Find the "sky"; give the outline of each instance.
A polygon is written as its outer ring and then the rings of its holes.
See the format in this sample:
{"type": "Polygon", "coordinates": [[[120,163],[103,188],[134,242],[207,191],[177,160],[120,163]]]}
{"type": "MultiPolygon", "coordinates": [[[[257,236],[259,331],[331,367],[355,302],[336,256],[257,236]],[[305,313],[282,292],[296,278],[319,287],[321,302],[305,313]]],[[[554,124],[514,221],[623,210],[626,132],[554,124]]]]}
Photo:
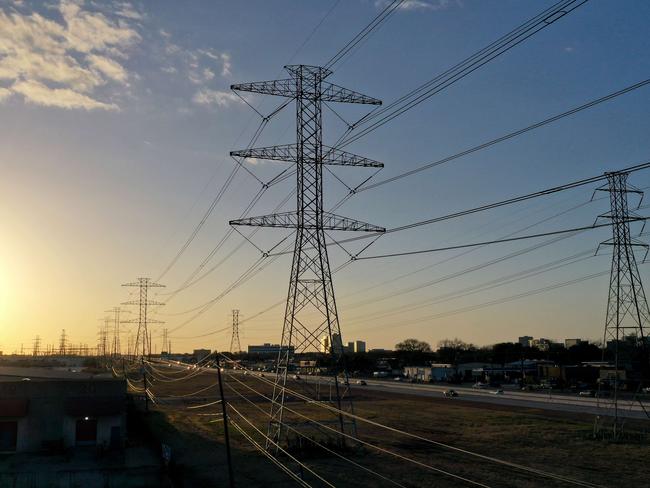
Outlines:
{"type": "MultiPolygon", "coordinates": [[[[159,278],[200,221],[234,168],[229,151],[246,147],[262,119],[247,104],[268,115],[282,99],[255,95],[235,96],[230,84],[284,78],[287,63],[323,65],[380,11],[386,2],[368,0],[174,1],[0,1],[0,277],[0,351],[30,350],[36,334],[44,344],[57,344],[63,328],[72,343],[94,345],[107,310],[134,298],[135,289],[120,286],[141,277],[159,278]]],[[[408,336],[435,343],[454,336],[479,345],[515,340],[522,335],[555,339],[602,337],[608,290],[607,274],[543,292],[535,291],[609,269],[609,248],[591,256],[599,242],[609,237],[609,229],[598,229],[531,248],[545,239],[394,258],[359,260],[333,274],[343,341],[365,340],[370,348],[390,348],[408,336]],[[578,254],[581,261],[493,288],[489,282],[578,254]]],[[[648,78],[650,42],[647,32],[650,4],[642,0],[592,0],[494,61],[345,149],[385,163],[373,182],[434,161],[648,78]]],[[[354,195],[336,213],[390,228],[550,187],[650,160],[650,88],[646,87],[522,136],[408,178],[354,195]]],[[[241,310],[241,345],[280,341],[284,307],[257,314],[286,298],[291,255],[264,260],[264,268],[244,284],[224,293],[260,256],[260,251],[235,232],[205,261],[260,188],[257,178],[266,182],[286,168],[287,163],[250,160],[237,173],[192,243],[162,278],[150,298],[167,304],[155,307],[154,349],[160,350],[161,329],[168,328],[174,351],[229,348],[231,309],[241,310]],[[199,281],[172,295],[204,261],[199,281]],[[221,294],[201,315],[195,315],[202,305],[221,294]]],[[[379,30],[337,65],[329,81],[389,103],[475,52],[553,3],[497,0],[408,0],[379,30]]],[[[588,225],[609,208],[602,193],[589,203],[596,184],[524,203],[385,236],[363,252],[364,256],[439,247],[588,225]]],[[[342,104],[324,112],[324,142],[333,145],[348,123],[366,114],[368,107],[342,104]]],[[[295,126],[293,104],[269,121],[256,144],[260,146],[294,142],[295,126]]],[[[268,215],[290,193],[296,182],[292,178],[265,191],[250,215],[268,215]]],[[[270,250],[288,231],[263,228],[250,239],[262,250],[270,250]]],[[[347,185],[356,186],[371,174],[364,168],[331,168],[347,185]]],[[[329,174],[324,181],[326,204],[333,205],[348,190],[329,174]]],[[[332,270],[349,260],[342,248],[329,246],[332,270]]],[[[640,188],[650,187],[650,171],[632,173],[629,182],[640,188]]],[[[366,242],[343,245],[355,255],[366,242]]],[[[123,325],[122,345],[135,326],[123,325]]],[[[296,207],[291,199],[284,210],[296,207]]]]}

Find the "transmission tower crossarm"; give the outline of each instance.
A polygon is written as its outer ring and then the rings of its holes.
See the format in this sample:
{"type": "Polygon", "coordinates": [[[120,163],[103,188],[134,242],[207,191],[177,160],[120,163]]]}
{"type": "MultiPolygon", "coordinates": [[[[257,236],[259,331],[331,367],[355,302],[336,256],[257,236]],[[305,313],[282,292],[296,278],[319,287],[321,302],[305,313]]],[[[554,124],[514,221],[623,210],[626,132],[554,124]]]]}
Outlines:
{"type": "Polygon", "coordinates": [[[239,226],[252,226],[286,228],[295,228],[333,230],[338,231],[350,231],[373,232],[381,233],[385,232],[385,228],[328,212],[322,212],[322,220],[321,222],[316,213],[309,211],[303,212],[303,222],[299,222],[299,212],[286,212],[229,221],[230,225],[239,226]]]}
{"type": "MultiPolygon", "coordinates": [[[[146,285],[148,288],[159,287],[165,287],[166,285],[155,283],[147,280],[146,285]]],[[[142,284],[139,282],[133,282],[129,283],[125,283],[120,286],[131,287],[138,287],[142,284]]]]}
{"type": "Polygon", "coordinates": [[[231,90],[295,98],[299,98],[321,102],[338,102],[377,105],[381,105],[381,100],[360,93],[322,80],[331,74],[330,70],[321,67],[300,65],[291,65],[284,68],[292,74],[292,78],[236,84],[231,85],[231,90]],[[297,84],[296,79],[309,77],[313,83],[297,84]]]}
{"type": "MultiPolygon", "coordinates": [[[[257,148],[253,148],[242,150],[231,151],[230,155],[235,157],[260,159],[291,162],[298,162],[298,148],[296,144],[286,144],[257,148]]],[[[307,159],[308,162],[317,162],[321,164],[332,165],[362,167],[379,168],[383,168],[384,164],[371,159],[360,156],[323,145],[323,155],[319,162],[307,159]]]]}

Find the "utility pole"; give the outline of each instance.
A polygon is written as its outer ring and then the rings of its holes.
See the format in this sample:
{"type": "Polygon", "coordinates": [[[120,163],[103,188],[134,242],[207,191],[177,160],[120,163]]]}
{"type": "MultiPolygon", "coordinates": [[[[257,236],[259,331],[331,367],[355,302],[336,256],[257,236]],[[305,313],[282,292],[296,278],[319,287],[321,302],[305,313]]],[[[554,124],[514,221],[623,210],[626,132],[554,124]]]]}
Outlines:
{"type": "Polygon", "coordinates": [[[40,353],[40,346],[41,340],[39,335],[37,335],[34,340],[33,345],[33,356],[38,356],[40,353]]]}
{"type": "Polygon", "coordinates": [[[633,365],[629,370],[641,373],[637,379],[641,385],[643,373],[648,371],[648,346],[644,331],[650,318],[650,313],[638,268],[634,250],[640,247],[648,251],[648,245],[630,236],[630,222],[644,220],[628,208],[628,193],[636,194],[643,198],[643,192],[627,183],[629,174],[625,172],[606,173],[607,184],[595,190],[609,193],[611,211],[598,217],[611,220],[612,238],[600,244],[613,247],[608,301],[603,344],[603,358],[609,347],[613,348],[614,359],[613,398],[614,417],[613,434],[616,439],[620,434],[618,399],[621,379],[627,379],[626,365],[633,365]],[[641,359],[637,368],[633,366],[635,352],[630,355],[628,340],[634,341],[633,346],[641,351],[641,359]]]}
{"type": "Polygon", "coordinates": [[[148,357],[151,353],[150,348],[151,338],[148,329],[148,325],[156,323],[160,324],[165,322],[148,318],[148,307],[151,305],[164,305],[164,303],[148,300],[148,292],[150,288],[157,288],[166,286],[151,281],[150,278],[138,278],[137,282],[133,282],[124,284],[122,286],[139,288],[139,299],[125,302],[121,305],[137,305],[139,308],[139,314],[138,318],[127,321],[124,323],[138,323],[138,328],[134,348],[134,355],[138,357],[140,346],[141,350],[140,358],[148,357]]]}
{"type": "MultiPolygon", "coordinates": [[[[284,79],[231,85],[232,90],[293,98],[296,102],[296,143],[269,147],[255,148],[231,152],[231,156],[292,162],[296,164],[296,211],[230,221],[231,226],[258,226],[296,229],[293,259],[280,348],[276,364],[276,375],[269,423],[267,449],[281,441],[286,382],[290,358],[293,353],[319,349],[319,339],[324,333],[331,339],[334,334],[341,334],[326,244],[326,231],[359,231],[379,233],[386,232],[383,228],[324,211],[323,167],[329,165],[382,168],[384,164],[323,145],[322,122],[322,103],[337,102],[380,105],[382,101],[324,81],[332,72],[327,68],[303,65],[284,66],[290,76],[284,79]]],[[[339,393],[338,371],[344,372],[346,391],[349,387],[342,351],[332,348],[331,353],[334,366],[332,374],[335,385],[336,407],[343,409],[342,398],[347,396],[345,410],[353,411],[349,392],[339,393]]],[[[345,433],[343,415],[339,413],[338,418],[341,432],[345,433]]]]}
{"type": "Polygon", "coordinates": [[[228,426],[228,419],[227,410],[222,381],[221,369],[220,365],[219,354],[215,354],[219,389],[221,401],[223,421],[224,423],[224,436],[226,448],[227,459],[229,479],[229,484],[230,488],[234,488],[234,479],[232,462],[228,426]]]}
{"type": "Polygon", "coordinates": [[[239,309],[232,309],[232,331],[230,347],[230,351],[232,354],[241,352],[241,349],[239,335],[239,309]]]}

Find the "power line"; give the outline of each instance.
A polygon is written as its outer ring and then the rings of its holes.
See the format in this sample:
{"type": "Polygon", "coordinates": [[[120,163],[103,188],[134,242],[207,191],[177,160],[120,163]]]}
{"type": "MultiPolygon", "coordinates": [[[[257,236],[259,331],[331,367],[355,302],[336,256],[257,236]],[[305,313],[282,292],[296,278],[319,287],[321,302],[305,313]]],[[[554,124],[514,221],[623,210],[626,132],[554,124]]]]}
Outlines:
{"type": "Polygon", "coordinates": [[[489,62],[507,52],[587,2],[589,0],[565,0],[544,11],[511,32],[442,74],[432,79],[396,101],[360,120],[355,126],[371,124],[354,135],[345,135],[336,146],[344,147],[373,131],[423,102],[435,94],[457,82],[489,62]],[[370,124],[369,120],[379,117],[378,121],[370,124]]]}
{"type": "Polygon", "coordinates": [[[354,191],[357,193],[372,189],[415,174],[463,157],[526,133],[600,104],[648,85],[650,83],[650,79],[646,79],[604,96],[550,117],[525,127],[473,147],[436,161],[429,163],[369,185],[362,186],[354,191]]]}
{"type": "Polygon", "coordinates": [[[393,0],[369,23],[333,56],[325,63],[324,68],[326,69],[330,69],[352,50],[354,47],[367,37],[384,22],[400,7],[404,0],[393,0]]]}
{"type": "MultiPolygon", "coordinates": [[[[415,255],[427,253],[444,251],[461,249],[503,243],[532,239],[549,236],[572,233],[612,226],[611,222],[580,227],[559,230],[502,239],[450,246],[428,249],[369,256],[361,257],[357,257],[356,260],[361,260],[376,259],[400,256],[415,255]]],[[[638,221],[644,221],[648,219],[644,217],[631,217],[628,223],[638,221]]]]}
{"type": "MultiPolygon", "coordinates": [[[[458,447],[395,428],[350,412],[345,412],[345,416],[376,427],[385,429],[398,434],[415,439],[455,452],[491,462],[543,477],[579,486],[591,488],[597,487],[602,488],[597,485],[570,478],[544,470],[534,468],[511,462],[458,447]]],[[[283,390],[292,395],[307,402],[311,405],[338,413],[343,411],[327,403],[312,399],[284,385],[283,390]]],[[[263,377],[252,376],[258,380],[275,387],[281,387],[277,383],[263,377]]],[[[468,479],[464,478],[457,475],[439,470],[456,478],[480,486],[487,486],[468,479]]],[[[420,462],[421,466],[431,469],[438,470],[438,469],[420,462]]],[[[228,374],[231,378],[248,387],[248,385],[236,379],[234,375],[228,374]]],[[[405,460],[412,462],[420,463],[414,460],[401,456],[405,460]]],[[[354,437],[355,441],[365,443],[362,439],[354,437]]],[[[256,392],[268,400],[271,399],[260,393],[256,392]]],[[[228,358],[224,356],[227,361],[234,362],[228,358]]],[[[390,454],[397,455],[389,451],[385,451],[390,454]]],[[[291,411],[296,414],[302,415],[295,411],[291,411]]],[[[239,365],[243,369],[249,369],[239,365]]],[[[314,419],[310,420],[318,424],[314,419]]]]}

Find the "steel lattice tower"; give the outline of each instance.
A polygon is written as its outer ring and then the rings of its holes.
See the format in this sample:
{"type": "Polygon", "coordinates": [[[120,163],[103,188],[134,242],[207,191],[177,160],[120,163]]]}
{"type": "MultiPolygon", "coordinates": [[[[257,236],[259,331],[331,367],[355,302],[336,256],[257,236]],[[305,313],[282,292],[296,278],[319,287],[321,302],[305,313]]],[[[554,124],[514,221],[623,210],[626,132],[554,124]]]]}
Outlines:
{"type": "Polygon", "coordinates": [[[150,278],[138,278],[138,281],[124,284],[122,286],[139,288],[139,299],[121,303],[124,305],[137,305],[139,308],[139,315],[137,319],[126,321],[123,323],[138,323],[138,328],[133,351],[134,357],[139,358],[148,357],[151,353],[150,349],[151,339],[148,329],[148,325],[156,323],[159,324],[164,322],[157,320],[148,318],[148,306],[153,305],[164,305],[164,303],[148,300],[148,292],[150,288],[155,288],[164,287],[164,285],[152,282],[150,278]],[[141,347],[141,354],[138,353],[141,347]]]}
{"type": "Polygon", "coordinates": [[[120,317],[121,313],[125,313],[129,312],[121,309],[121,307],[114,307],[111,309],[105,311],[113,313],[113,335],[111,343],[111,355],[115,358],[121,355],[121,344],[120,335],[121,331],[120,327],[121,323],[120,317]]]}
{"type": "MultiPolygon", "coordinates": [[[[384,232],[383,228],[327,212],[323,205],[323,164],[380,168],[384,164],[333,148],[324,146],[322,142],[322,102],[338,102],[379,105],[381,101],[324,81],[332,72],[326,68],[303,65],[291,65],[285,67],[291,77],[284,79],[232,85],[233,90],[294,98],[296,102],[296,143],[230,152],[232,156],[292,162],[296,164],[297,206],[295,211],[231,221],[230,225],[264,226],[296,229],[295,244],[280,348],[276,365],[276,381],[273,393],[268,437],[276,442],[281,441],[287,372],[291,353],[319,349],[320,336],[327,335],[331,339],[334,334],[341,334],[325,238],[325,231],[351,231],[384,232]]],[[[333,378],[338,409],[352,409],[349,391],[341,394],[337,372],[345,372],[345,388],[350,388],[341,352],[331,348],[334,365],[333,378]],[[347,393],[346,406],[341,404],[347,393]]],[[[338,415],[341,432],[345,431],[343,416],[338,415]]]]}
{"type": "Polygon", "coordinates": [[[239,335],[239,309],[232,309],[232,331],[230,347],[230,353],[237,353],[241,352],[241,349],[239,335]]]}
{"type": "Polygon", "coordinates": [[[62,329],[62,330],[59,343],[59,355],[64,356],[66,355],[66,352],[67,338],[65,329],[62,329]]]}
{"type": "MultiPolygon", "coordinates": [[[[641,346],[644,352],[647,348],[644,327],[647,328],[650,312],[637,264],[634,249],[638,247],[648,249],[648,245],[631,236],[630,231],[630,222],[644,220],[628,209],[628,194],[632,193],[643,196],[643,192],[627,183],[628,173],[624,172],[606,173],[607,184],[596,190],[608,192],[610,200],[610,212],[598,217],[611,220],[612,238],[600,244],[613,247],[609,292],[604,334],[603,351],[607,349],[609,342],[613,347],[615,366],[613,407],[614,405],[614,435],[618,426],[618,401],[619,373],[622,360],[620,346],[627,338],[635,337],[636,346],[641,346]]],[[[640,364],[640,372],[647,368],[647,364],[640,364]]],[[[642,361],[647,361],[647,356],[642,361]]]]}

